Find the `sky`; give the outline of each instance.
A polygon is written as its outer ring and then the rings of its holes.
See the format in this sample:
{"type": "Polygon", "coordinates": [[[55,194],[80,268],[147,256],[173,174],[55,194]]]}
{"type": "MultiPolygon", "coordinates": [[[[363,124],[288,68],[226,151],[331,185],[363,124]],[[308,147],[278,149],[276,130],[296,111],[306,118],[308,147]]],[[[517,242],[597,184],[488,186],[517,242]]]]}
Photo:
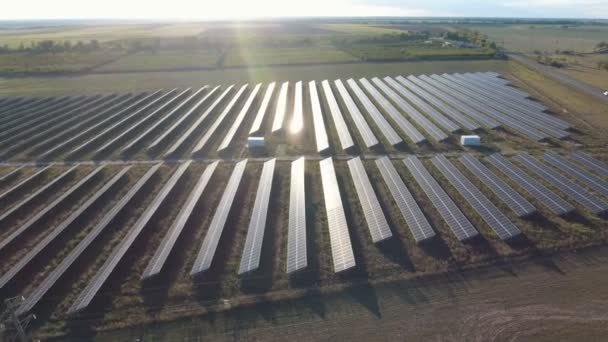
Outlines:
{"type": "Polygon", "coordinates": [[[215,20],[278,17],[325,16],[399,16],[506,17],[550,18],[591,18],[608,19],[608,0],[426,0],[422,1],[402,0],[265,0],[174,0],[166,1],[132,0],[19,0],[5,2],[0,13],[0,20],[43,19],[86,19],[93,18],[116,19],[206,19],[215,20]]]}

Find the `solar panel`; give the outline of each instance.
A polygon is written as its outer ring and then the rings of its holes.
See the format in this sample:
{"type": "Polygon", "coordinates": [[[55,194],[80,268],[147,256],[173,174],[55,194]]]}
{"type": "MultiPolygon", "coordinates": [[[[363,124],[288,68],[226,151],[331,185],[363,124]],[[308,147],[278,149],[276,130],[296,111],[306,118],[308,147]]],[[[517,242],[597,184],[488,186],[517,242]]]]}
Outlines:
{"type": "Polygon", "coordinates": [[[527,113],[521,113],[521,111],[510,108],[501,101],[487,98],[475,91],[471,91],[462,85],[452,80],[452,78],[448,76],[443,77],[436,75],[431,75],[432,78],[452,88],[453,90],[458,91],[472,99],[489,107],[493,107],[497,114],[502,116],[509,120],[516,120],[525,124],[530,128],[543,132],[550,136],[560,139],[567,137],[569,133],[561,129],[554,126],[548,121],[541,120],[527,113]]]}
{"type": "Polygon", "coordinates": [[[383,82],[377,78],[373,78],[372,81],[379,88],[396,104],[406,113],[432,137],[438,141],[443,141],[449,137],[434,124],[427,119],[392,90],[383,82]]]}
{"type": "Polygon", "coordinates": [[[59,183],[63,180],[75,170],[79,165],[74,165],[37,190],[26,197],[6,211],[0,215],[0,223],[2,222],[19,210],[25,207],[30,202],[35,200],[52,189],[55,185],[59,183]]]}
{"type": "Polygon", "coordinates": [[[20,113],[7,122],[3,122],[0,127],[3,133],[0,133],[0,137],[4,137],[8,133],[13,131],[13,129],[17,128],[31,120],[36,120],[39,116],[43,115],[46,117],[45,113],[51,113],[55,114],[63,108],[79,101],[81,101],[86,98],[83,96],[76,97],[66,97],[52,105],[44,106],[45,107],[32,112],[26,113],[20,113]]]}
{"type": "MultiPolygon", "coordinates": [[[[130,124],[129,122],[141,114],[141,111],[137,111],[122,118],[87,141],[74,149],[69,154],[73,154],[83,150],[92,144],[119,129],[121,126],[130,124]]],[[[188,89],[183,92],[175,96],[168,101],[164,103],[151,113],[145,116],[146,121],[150,118],[164,111],[177,102],[190,91],[188,89]]],[[[169,114],[170,115],[175,112],[187,102],[192,100],[194,96],[196,96],[204,89],[203,87],[175,107],[169,114]]]]}
{"type": "Polygon", "coordinates": [[[470,154],[463,154],[459,160],[463,165],[483,183],[500,199],[512,210],[520,217],[526,216],[535,213],[536,211],[535,207],[531,204],[522,196],[506,183],[498,177],[490,170],[478,160],[470,154]]]}
{"type": "Polygon", "coordinates": [[[182,206],[177,216],[174,220],[152,258],[150,260],[147,267],[142,275],[142,279],[148,279],[154,277],[160,273],[174,246],[178,238],[181,234],[191,215],[194,209],[210,180],[219,162],[219,160],[207,166],[190,193],[186,201],[182,206]]]}
{"type": "Polygon", "coordinates": [[[25,108],[21,108],[17,110],[12,111],[11,115],[5,117],[0,120],[0,126],[4,127],[5,125],[8,127],[13,124],[34,116],[39,114],[45,111],[53,110],[74,100],[74,98],[69,96],[65,96],[61,97],[53,97],[48,101],[43,103],[39,103],[35,105],[30,105],[25,108]]]}
{"type": "Polygon", "coordinates": [[[225,190],[223,194],[215,214],[209,227],[190,274],[195,275],[202,273],[210,268],[214,256],[232,205],[234,199],[236,194],[247,163],[247,158],[237,163],[231,175],[225,190]]]}
{"type": "Polygon", "coordinates": [[[510,92],[511,92],[524,98],[530,97],[530,94],[517,88],[507,86],[511,83],[509,80],[500,78],[482,73],[475,73],[475,75],[487,82],[491,84],[498,85],[510,92]]]}
{"type": "Polygon", "coordinates": [[[530,106],[526,104],[522,104],[513,100],[506,95],[498,92],[493,92],[491,87],[482,87],[478,86],[459,75],[450,75],[444,74],[443,77],[466,89],[475,92],[478,96],[482,96],[495,102],[501,104],[501,108],[509,109],[509,107],[512,111],[511,115],[518,112],[522,114],[517,116],[527,115],[529,119],[535,119],[530,122],[541,122],[557,129],[568,129],[571,125],[567,122],[544,113],[536,108],[530,106]]]}
{"type": "Polygon", "coordinates": [[[348,79],[347,83],[358,99],[369,114],[372,119],[379,128],[381,132],[387,140],[391,145],[396,145],[403,142],[401,138],[391,125],[378,110],[367,96],[363,91],[353,79],[348,79]]]}
{"type": "Polygon", "coordinates": [[[309,85],[309,89],[311,105],[312,109],[313,123],[315,133],[315,137],[317,149],[317,152],[321,153],[329,149],[329,144],[326,130],[321,108],[316,85],[315,81],[310,81],[308,85],[309,85]]]}
{"type": "Polygon", "coordinates": [[[570,157],[580,164],[593,171],[597,174],[601,176],[608,176],[608,165],[604,162],[594,158],[587,154],[581,151],[576,151],[571,153],[570,157]]]}
{"type": "MultiPolygon", "coordinates": [[[[137,122],[129,125],[128,129],[119,134],[95,151],[99,153],[109,148],[126,137],[130,137],[139,127],[145,125],[147,122],[155,117],[160,109],[149,114],[142,118],[137,122]]],[[[208,88],[208,86],[204,86],[183,102],[181,103],[168,113],[153,123],[140,137],[146,136],[151,132],[162,126],[168,120],[186,106],[190,101],[192,99],[200,93],[208,88]]],[[[184,117],[190,115],[191,112],[197,109],[201,102],[200,100],[183,116],[179,119],[178,119],[176,123],[180,122],[184,117]]]]}
{"type": "Polygon", "coordinates": [[[76,125],[86,121],[93,116],[96,116],[109,106],[114,106],[130,99],[132,95],[129,94],[117,97],[114,97],[107,101],[103,101],[100,103],[87,110],[79,111],[78,114],[73,115],[66,119],[62,118],[58,123],[49,127],[45,126],[34,134],[29,134],[15,142],[7,149],[1,152],[1,156],[9,156],[25,149],[30,148],[37,143],[49,137],[53,138],[57,135],[62,133],[76,125]]]}
{"type": "Polygon", "coordinates": [[[272,96],[275,88],[275,82],[271,82],[268,86],[260,106],[254,120],[251,128],[248,135],[252,135],[260,131],[262,123],[272,96]]]}
{"type": "Polygon", "coordinates": [[[341,272],[356,266],[347,224],[333,163],[332,158],[330,157],[320,161],[320,166],[324,197],[327,217],[334,270],[335,273],[341,272]]]}
{"type": "Polygon", "coordinates": [[[486,160],[533,196],[554,213],[560,215],[566,214],[574,210],[573,206],[548,189],[537,181],[529,176],[524,172],[498,153],[496,153],[486,158],[486,160]]]}
{"type": "Polygon", "coordinates": [[[65,231],[69,228],[87,211],[122,178],[131,167],[130,165],[120,170],[116,175],[103,185],[103,187],[96,191],[94,195],[90,197],[64,220],[32,248],[28,250],[27,254],[19,259],[9,270],[4,273],[0,279],[0,288],[2,288],[8,283],[36,258],[54,241],[65,231]]]}
{"type": "Polygon", "coordinates": [[[460,129],[460,127],[452,121],[423,101],[417,96],[402,86],[392,78],[387,76],[382,79],[397,91],[401,96],[407,100],[412,103],[421,110],[427,114],[433,121],[446,130],[451,133],[456,131],[460,129]]]}
{"type": "Polygon", "coordinates": [[[408,156],[403,161],[409,171],[438,211],[440,215],[450,228],[456,237],[461,241],[475,237],[479,234],[475,228],[460,210],[448,195],[426,169],[417,157],[413,156],[408,156]]]}
{"type": "Polygon", "coordinates": [[[469,204],[494,231],[500,239],[505,240],[512,238],[521,234],[520,230],[476,187],[443,155],[438,155],[431,159],[435,166],[469,204]]]}
{"type": "Polygon", "coordinates": [[[491,107],[472,98],[465,96],[437,81],[424,75],[419,78],[446,93],[450,93],[458,97],[459,100],[466,102],[466,104],[482,112],[486,115],[499,122],[503,125],[510,128],[519,133],[533,140],[539,141],[547,138],[547,135],[527,125],[523,124],[516,120],[502,113],[497,111],[491,107]]]}
{"type": "MultiPolygon", "coordinates": [[[[215,94],[220,88],[220,86],[217,86],[207,93],[183,115],[150,144],[148,145],[147,150],[152,150],[156,148],[162,144],[189,118],[199,111],[206,103],[212,99],[215,94]]],[[[135,143],[135,144],[157,128],[157,127],[161,126],[164,120],[160,120],[147,130],[140,137],[135,143]]]]}
{"type": "Polygon", "coordinates": [[[157,97],[161,92],[157,91],[153,93],[142,97],[134,96],[128,98],[120,102],[115,105],[105,109],[98,114],[90,116],[87,119],[79,120],[77,124],[73,124],[68,126],[64,129],[52,136],[30,146],[31,155],[39,153],[43,150],[47,150],[49,146],[56,146],[51,150],[41,156],[45,157],[62,148],[68,144],[62,144],[65,140],[73,139],[73,141],[87,134],[92,130],[89,125],[102,125],[111,120],[108,116],[112,118],[120,116],[144,104],[157,97]],[[57,147],[57,143],[61,144],[57,147]],[[126,105],[128,107],[122,108],[126,105]],[[78,137],[74,136],[81,135],[78,137]]]}
{"type": "Polygon", "coordinates": [[[274,158],[264,163],[257,192],[252,214],[240,263],[239,270],[239,274],[246,273],[258,269],[260,262],[260,257],[265,230],[270,197],[276,160],[274,158]]]}
{"type": "Polygon", "coordinates": [[[286,273],[291,273],[306,267],[307,263],[306,221],[305,186],[305,158],[301,157],[291,163],[290,198],[289,209],[288,235],[286,273]]]}
{"type": "Polygon", "coordinates": [[[302,81],[298,81],[295,85],[294,98],[294,106],[293,113],[290,125],[290,133],[295,134],[299,133],[304,127],[303,116],[303,106],[302,85],[302,81]]]}
{"type": "Polygon", "coordinates": [[[346,150],[353,147],[354,143],[350,134],[339,107],[334,96],[329,83],[326,79],[322,83],[322,87],[324,91],[325,97],[328,104],[333,121],[343,150],[346,150]]]}
{"type": "Polygon", "coordinates": [[[81,291],[78,297],[74,302],[68,311],[68,314],[72,314],[87,308],[88,306],[102,286],[107,280],[111,274],[146,226],[189,166],[191,161],[181,164],[164,185],[153,200],[130,229],[127,234],[113,250],[108,258],[89,283],[85,289],[81,291]]]}
{"type": "Polygon", "coordinates": [[[195,122],[191,124],[187,130],[179,136],[178,140],[174,142],[164,154],[165,157],[170,155],[174,153],[183,146],[186,141],[191,138],[194,133],[201,125],[206,118],[219,106],[234,87],[234,85],[230,85],[229,87],[225,89],[223,93],[217,97],[213,103],[206,109],[204,113],[199,116],[195,122]]]}
{"type": "Polygon", "coordinates": [[[436,236],[434,231],[415,200],[397,172],[390,160],[386,157],[382,157],[376,160],[376,164],[392,196],[407,224],[416,242],[420,242],[436,236]]]}
{"type": "Polygon", "coordinates": [[[348,92],[341,80],[335,80],[334,83],[339,93],[345,104],[347,109],[365,144],[367,148],[373,147],[379,143],[377,139],[361,113],[348,92]]]}
{"type": "Polygon", "coordinates": [[[4,175],[0,176],[0,183],[12,178],[20,173],[25,166],[25,165],[22,164],[4,175]]]}
{"type": "Polygon", "coordinates": [[[575,178],[586,185],[595,192],[608,197],[608,182],[605,181],[593,175],[561,156],[550,152],[544,153],[544,160],[548,162],[561,171],[575,178]]]}
{"type": "MultiPolygon", "coordinates": [[[[44,224],[44,220],[50,212],[51,212],[60,205],[67,199],[82,188],[86,184],[90,182],[90,180],[102,171],[105,165],[101,165],[87,175],[45,207],[40,211],[34,214],[30,217],[22,224],[8,235],[4,237],[0,244],[0,251],[1,251],[11,244],[23,234],[32,228],[40,224],[44,224]]],[[[76,168],[78,166],[74,166],[70,171],[76,168]]]]}
{"type": "Polygon", "coordinates": [[[230,113],[243,94],[246,90],[248,86],[247,83],[240,88],[231,100],[220,114],[215,120],[212,125],[208,127],[205,133],[195,146],[191,154],[199,153],[207,144],[215,133],[219,127],[230,113]]]}
{"type": "MultiPolygon", "coordinates": [[[[160,102],[166,100],[164,99],[174,93],[177,89],[173,89],[141,107],[134,112],[130,112],[139,106],[140,102],[113,114],[85,129],[80,130],[76,132],[68,138],[62,141],[38,156],[40,159],[44,159],[61,150],[82,138],[86,137],[88,134],[92,133],[98,128],[100,128],[107,124],[111,123],[115,120],[126,115],[129,117],[143,112],[160,102]]],[[[146,101],[142,101],[142,103],[146,101]]]]}
{"type": "Polygon", "coordinates": [[[159,168],[162,164],[156,164],[145,173],[138,181],[103,217],[66,257],[63,258],[60,264],[53,269],[38,285],[26,299],[17,310],[18,314],[28,313],[47,293],[94,241],[110,224],[114,219],[125,207],[131,200],[147,183],[159,168]]]}
{"type": "Polygon", "coordinates": [[[289,82],[284,82],[281,86],[278,96],[275,113],[274,120],[272,126],[271,133],[275,133],[279,131],[283,128],[283,124],[286,112],[289,82]]]}
{"type": "Polygon", "coordinates": [[[401,76],[395,77],[400,83],[408,88],[422,98],[440,110],[454,120],[460,124],[460,126],[468,130],[476,130],[480,128],[479,124],[474,122],[456,110],[450,107],[443,102],[438,98],[437,98],[416,85],[412,82],[406,79],[401,76]]]}
{"type": "Polygon", "coordinates": [[[407,79],[416,85],[430,93],[434,94],[444,102],[463,113],[472,118],[479,123],[491,129],[495,129],[501,125],[499,122],[485,115],[468,105],[455,94],[455,97],[439,88],[431,86],[430,84],[419,79],[413,76],[408,76],[407,79]]]}
{"type": "Polygon", "coordinates": [[[218,151],[228,148],[232,141],[235,135],[242,123],[245,117],[249,112],[251,105],[255,99],[259,90],[261,86],[261,83],[258,83],[254,88],[245,102],[239,113],[220,144],[218,151]]]}
{"type": "Polygon", "coordinates": [[[386,239],[392,237],[392,233],[389,227],[383,212],[368,177],[363,164],[358,156],[351,159],[347,162],[357,194],[360,203],[369,229],[372,240],[375,243],[386,239]]]}
{"type": "Polygon", "coordinates": [[[360,81],[362,85],[372,97],[384,110],[389,116],[406,135],[411,141],[417,144],[427,140],[404,116],[400,114],[398,110],[374,87],[371,84],[367,79],[361,78],[360,81]]]}
{"type": "Polygon", "coordinates": [[[524,165],[529,170],[536,174],[551,184],[589,210],[594,213],[600,213],[608,210],[608,205],[598,198],[581,187],[540,162],[530,155],[523,153],[521,153],[514,158],[524,165]]]}
{"type": "Polygon", "coordinates": [[[0,195],[0,201],[1,201],[12,195],[24,187],[30,184],[37,179],[47,171],[52,165],[49,165],[42,168],[26,178],[22,180],[5,191],[0,195]]]}

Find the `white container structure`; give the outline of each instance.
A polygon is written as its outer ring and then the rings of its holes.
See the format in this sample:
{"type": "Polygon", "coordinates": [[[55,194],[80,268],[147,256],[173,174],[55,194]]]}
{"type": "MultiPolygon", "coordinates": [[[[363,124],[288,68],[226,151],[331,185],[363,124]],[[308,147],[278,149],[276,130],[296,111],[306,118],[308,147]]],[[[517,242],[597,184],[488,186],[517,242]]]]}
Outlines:
{"type": "Polygon", "coordinates": [[[480,137],[477,135],[462,135],[460,139],[460,144],[463,146],[479,146],[480,144],[480,137]]]}

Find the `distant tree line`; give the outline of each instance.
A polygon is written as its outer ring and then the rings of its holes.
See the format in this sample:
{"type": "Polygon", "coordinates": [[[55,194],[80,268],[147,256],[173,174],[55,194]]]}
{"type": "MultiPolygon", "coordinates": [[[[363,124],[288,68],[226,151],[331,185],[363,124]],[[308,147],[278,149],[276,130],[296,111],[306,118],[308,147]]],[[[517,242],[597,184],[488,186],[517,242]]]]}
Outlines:
{"type": "Polygon", "coordinates": [[[44,53],[82,52],[88,52],[98,50],[102,47],[97,40],[82,41],[80,40],[75,42],[69,41],[40,40],[42,41],[33,41],[27,45],[22,43],[15,47],[12,47],[7,44],[0,47],[0,53],[44,53]]]}
{"type": "Polygon", "coordinates": [[[478,47],[487,48],[495,50],[497,49],[496,43],[490,40],[484,35],[477,31],[468,29],[460,29],[455,31],[449,31],[444,34],[444,38],[449,40],[462,41],[472,43],[478,46],[478,47]]]}

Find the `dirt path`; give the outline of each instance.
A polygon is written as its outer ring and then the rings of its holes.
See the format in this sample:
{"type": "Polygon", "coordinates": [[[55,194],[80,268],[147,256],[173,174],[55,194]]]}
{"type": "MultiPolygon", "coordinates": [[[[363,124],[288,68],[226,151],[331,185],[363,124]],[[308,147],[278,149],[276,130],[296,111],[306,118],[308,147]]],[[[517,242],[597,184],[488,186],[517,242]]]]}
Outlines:
{"type": "Polygon", "coordinates": [[[448,341],[510,341],[605,340],[608,335],[608,262],[608,248],[602,247],[580,253],[572,253],[551,258],[528,261],[515,266],[497,266],[486,269],[442,276],[421,282],[396,282],[375,286],[362,286],[335,294],[320,296],[313,294],[302,300],[244,308],[217,315],[154,326],[101,334],[99,340],[108,340],[142,338],[146,340],[178,340],[198,338],[203,340],[304,341],[354,340],[370,341],[421,340],[448,341]]]}

